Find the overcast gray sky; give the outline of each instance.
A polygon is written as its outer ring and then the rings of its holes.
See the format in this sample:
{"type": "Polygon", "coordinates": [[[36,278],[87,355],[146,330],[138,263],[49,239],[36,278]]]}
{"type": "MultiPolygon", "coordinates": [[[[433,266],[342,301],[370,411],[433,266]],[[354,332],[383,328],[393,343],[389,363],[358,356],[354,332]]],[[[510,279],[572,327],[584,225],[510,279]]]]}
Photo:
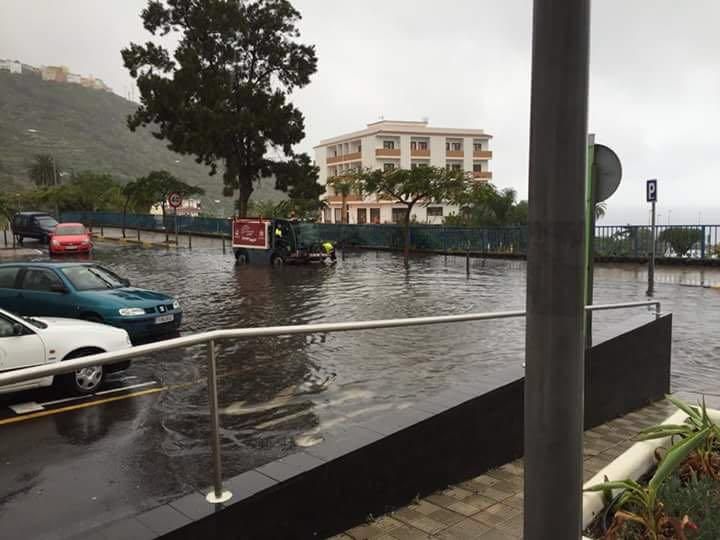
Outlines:
{"type": "MultiPolygon", "coordinates": [[[[319,68],[310,85],[296,94],[294,99],[306,116],[307,137],[298,149],[310,152],[319,139],[358,129],[382,115],[388,119],[418,119],[427,116],[434,126],[482,128],[494,135],[494,182],[500,187],[513,186],[523,198],[527,195],[529,107],[532,2],[528,0],[382,0],[348,1],[294,0],[303,17],[302,41],[317,45],[319,68]]],[[[599,141],[615,149],[624,165],[623,185],[610,200],[606,223],[647,222],[647,206],[644,202],[644,179],[659,177],[660,221],[677,223],[720,222],[720,153],[715,139],[720,123],[720,34],[717,30],[720,3],[715,0],[594,0],[592,16],[590,127],[599,141]]],[[[138,16],[146,0],[0,0],[0,57],[15,58],[31,64],[65,64],[75,72],[102,77],[119,94],[126,96],[133,83],[122,66],[119,50],[130,42],[148,39],[138,16]]]]}

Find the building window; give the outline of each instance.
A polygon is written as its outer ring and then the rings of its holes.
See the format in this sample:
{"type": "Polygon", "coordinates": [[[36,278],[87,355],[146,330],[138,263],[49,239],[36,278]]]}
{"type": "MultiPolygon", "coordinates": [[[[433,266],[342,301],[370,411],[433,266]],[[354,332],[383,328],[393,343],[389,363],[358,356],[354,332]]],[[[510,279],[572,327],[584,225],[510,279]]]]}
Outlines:
{"type": "Polygon", "coordinates": [[[370,223],[375,224],[380,224],[380,208],[370,208],[370,223]]]}
{"type": "Polygon", "coordinates": [[[392,208],[392,223],[403,223],[407,214],[407,208],[392,208]]]}
{"type": "Polygon", "coordinates": [[[448,142],[446,142],[446,151],[450,151],[450,143],[448,142]]]}
{"type": "Polygon", "coordinates": [[[384,163],[383,167],[384,171],[391,171],[395,169],[395,165],[392,163],[384,163]]]}
{"type": "Polygon", "coordinates": [[[432,207],[427,207],[427,216],[430,217],[443,217],[443,207],[441,206],[436,206],[434,207],[430,206],[432,207]]]}
{"type": "Polygon", "coordinates": [[[334,211],[334,223],[342,223],[342,209],[340,208],[335,208],[334,211]]]}
{"type": "Polygon", "coordinates": [[[453,142],[455,143],[452,143],[452,150],[455,151],[461,151],[462,149],[462,143],[457,142],[453,142]]]}
{"type": "Polygon", "coordinates": [[[411,141],[410,146],[411,146],[411,150],[417,150],[418,144],[416,141],[411,141]]]}
{"type": "Polygon", "coordinates": [[[422,141],[418,142],[418,148],[421,150],[427,150],[428,146],[428,143],[425,141],[422,141]]]}
{"type": "Polygon", "coordinates": [[[461,171],[462,169],[462,164],[460,163],[453,163],[449,164],[449,169],[453,171],[461,171]]]}
{"type": "Polygon", "coordinates": [[[480,163],[473,163],[473,172],[482,172],[482,164],[480,163]]]}
{"type": "Polygon", "coordinates": [[[358,208],[357,211],[357,223],[360,224],[366,224],[367,222],[367,209],[365,208],[358,208]]]}
{"type": "Polygon", "coordinates": [[[332,215],[332,209],[328,208],[325,208],[324,211],[324,222],[327,223],[331,223],[332,215]]]}
{"type": "Polygon", "coordinates": [[[482,151],[482,144],[480,143],[474,143],[473,146],[474,151],[478,152],[481,151],[482,151]]]}
{"type": "Polygon", "coordinates": [[[384,149],[388,149],[390,150],[395,149],[395,142],[391,140],[386,140],[384,141],[383,142],[383,147],[384,149]]]}

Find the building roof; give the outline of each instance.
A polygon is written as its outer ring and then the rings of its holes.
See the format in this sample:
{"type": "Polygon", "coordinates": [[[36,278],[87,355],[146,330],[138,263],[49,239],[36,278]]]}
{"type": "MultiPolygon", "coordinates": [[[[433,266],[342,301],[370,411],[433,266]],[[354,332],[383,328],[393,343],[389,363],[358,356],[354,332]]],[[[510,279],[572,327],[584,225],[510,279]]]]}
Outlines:
{"type": "Polygon", "coordinates": [[[437,135],[456,136],[469,136],[486,139],[492,138],[492,135],[486,133],[481,129],[472,129],[429,127],[427,121],[409,121],[382,120],[368,124],[366,129],[345,134],[322,140],[314,148],[320,147],[366,136],[384,133],[393,134],[405,134],[423,136],[437,135]]]}

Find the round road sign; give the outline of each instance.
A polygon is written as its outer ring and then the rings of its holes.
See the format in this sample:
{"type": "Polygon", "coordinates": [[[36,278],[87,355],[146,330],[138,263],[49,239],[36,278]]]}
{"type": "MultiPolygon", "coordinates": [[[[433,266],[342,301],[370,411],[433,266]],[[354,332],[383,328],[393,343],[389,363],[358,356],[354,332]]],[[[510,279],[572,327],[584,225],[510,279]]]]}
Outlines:
{"type": "Polygon", "coordinates": [[[181,206],[182,204],[182,197],[179,193],[175,192],[168,194],[168,201],[169,205],[173,208],[177,208],[181,206]]]}
{"type": "Polygon", "coordinates": [[[609,198],[617,189],[620,183],[622,175],[622,169],[620,161],[615,152],[606,146],[599,144],[595,144],[595,153],[594,162],[596,174],[595,177],[595,203],[601,202],[609,198]]]}

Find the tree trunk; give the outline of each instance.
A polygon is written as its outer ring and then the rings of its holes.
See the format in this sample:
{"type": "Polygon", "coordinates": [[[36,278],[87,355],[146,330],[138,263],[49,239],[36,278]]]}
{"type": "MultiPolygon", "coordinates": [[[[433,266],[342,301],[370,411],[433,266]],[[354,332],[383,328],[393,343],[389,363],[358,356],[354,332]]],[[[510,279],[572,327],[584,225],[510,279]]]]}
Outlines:
{"type": "Polygon", "coordinates": [[[404,217],[404,257],[405,263],[407,266],[409,257],[410,237],[410,220],[411,210],[414,205],[409,205],[407,208],[406,214],[404,217]]]}
{"type": "Polygon", "coordinates": [[[129,199],[127,199],[123,207],[122,231],[122,237],[126,239],[126,219],[129,202],[129,199]]]}
{"type": "Polygon", "coordinates": [[[247,215],[249,204],[249,199],[251,195],[253,190],[252,181],[248,182],[241,178],[238,178],[238,192],[237,207],[238,217],[247,217],[247,215]]]}
{"type": "Polygon", "coordinates": [[[347,198],[344,194],[342,197],[341,210],[341,223],[344,224],[348,222],[347,217],[347,198]]]}

